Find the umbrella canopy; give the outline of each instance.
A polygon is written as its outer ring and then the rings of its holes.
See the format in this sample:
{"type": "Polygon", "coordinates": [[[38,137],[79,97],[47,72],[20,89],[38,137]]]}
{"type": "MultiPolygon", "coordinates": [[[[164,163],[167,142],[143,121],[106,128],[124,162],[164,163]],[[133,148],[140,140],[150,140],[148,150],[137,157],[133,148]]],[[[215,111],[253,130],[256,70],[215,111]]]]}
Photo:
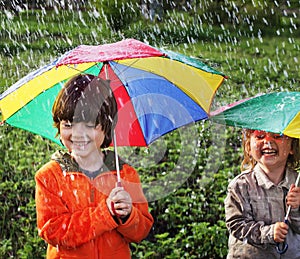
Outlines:
{"type": "Polygon", "coordinates": [[[250,129],[260,130],[287,135],[288,136],[296,138],[300,138],[300,92],[275,92],[271,93],[265,94],[239,101],[236,103],[231,104],[211,113],[211,120],[226,125],[250,129]]]}
{"type": "Polygon", "coordinates": [[[128,39],[114,43],[95,46],[81,45],[63,55],[53,62],[29,74],[7,89],[0,97],[0,109],[2,113],[2,120],[11,125],[33,132],[58,143],[59,139],[55,138],[56,130],[53,125],[51,112],[53,103],[59,91],[67,80],[80,73],[92,74],[111,81],[111,86],[118,104],[118,122],[116,128],[116,141],[119,146],[147,146],[161,136],[173,130],[190,123],[208,118],[210,108],[214,94],[225,78],[224,74],[215,70],[196,59],[177,53],[156,48],[142,42],[132,39],[128,39]]]}

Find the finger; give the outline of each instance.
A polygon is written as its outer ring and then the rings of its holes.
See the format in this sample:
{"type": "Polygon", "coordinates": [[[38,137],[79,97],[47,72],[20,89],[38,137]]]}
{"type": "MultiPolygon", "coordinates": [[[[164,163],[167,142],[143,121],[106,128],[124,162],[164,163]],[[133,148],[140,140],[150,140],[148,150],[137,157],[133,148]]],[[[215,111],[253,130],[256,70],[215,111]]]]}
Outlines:
{"type": "Polygon", "coordinates": [[[115,201],[124,202],[131,203],[131,199],[130,195],[126,192],[125,191],[121,191],[117,193],[113,198],[115,201]]]}
{"type": "Polygon", "coordinates": [[[130,212],[126,210],[115,210],[115,215],[119,217],[123,218],[129,215],[130,215],[131,212],[130,212]]]}
{"type": "Polygon", "coordinates": [[[119,210],[122,210],[131,211],[132,207],[133,206],[129,203],[119,202],[117,203],[115,203],[115,208],[119,210]]]}
{"type": "Polygon", "coordinates": [[[113,214],[114,215],[118,217],[122,216],[123,215],[119,213],[121,212],[115,208],[115,204],[112,200],[111,205],[111,207],[113,214]]]}
{"type": "Polygon", "coordinates": [[[283,241],[285,239],[286,235],[282,232],[279,232],[276,234],[277,240],[283,241]]]}
{"type": "Polygon", "coordinates": [[[112,190],[109,195],[109,196],[112,200],[118,193],[123,191],[123,187],[117,187],[113,189],[112,190]]]}
{"type": "Polygon", "coordinates": [[[281,243],[285,241],[285,239],[283,238],[277,238],[279,239],[275,240],[276,242],[281,243]]]}
{"type": "Polygon", "coordinates": [[[285,232],[286,233],[287,233],[289,228],[288,224],[287,224],[284,222],[282,222],[281,227],[281,231],[285,232]]]}
{"type": "Polygon", "coordinates": [[[112,190],[112,194],[115,195],[120,192],[124,191],[124,188],[122,187],[116,187],[112,190]]]}
{"type": "Polygon", "coordinates": [[[131,212],[131,210],[127,209],[123,209],[121,213],[123,214],[123,217],[129,216],[131,212]]]}

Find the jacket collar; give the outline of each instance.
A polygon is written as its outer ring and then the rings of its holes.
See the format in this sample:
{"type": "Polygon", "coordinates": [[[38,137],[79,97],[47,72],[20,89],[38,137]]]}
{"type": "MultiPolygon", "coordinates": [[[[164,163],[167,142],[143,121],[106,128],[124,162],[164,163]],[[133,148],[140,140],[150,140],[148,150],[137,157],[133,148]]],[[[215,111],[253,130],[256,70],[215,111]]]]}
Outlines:
{"type": "MultiPolygon", "coordinates": [[[[59,163],[63,171],[68,172],[77,172],[82,171],[79,166],[75,159],[71,156],[69,152],[59,150],[54,153],[51,157],[51,159],[59,163]]],[[[103,150],[104,156],[103,166],[101,171],[104,172],[110,171],[114,171],[116,170],[116,166],[115,161],[114,152],[113,152],[109,150],[105,150],[104,152],[103,150]]],[[[125,162],[120,159],[119,158],[120,169],[120,171],[125,163],[125,162]]]]}
{"type": "MultiPolygon", "coordinates": [[[[256,176],[257,180],[259,186],[263,186],[267,189],[269,189],[273,186],[275,186],[275,184],[271,181],[269,179],[265,173],[258,164],[256,164],[253,170],[256,176]]],[[[283,180],[280,182],[278,186],[281,186],[286,188],[289,189],[289,187],[292,183],[293,180],[290,178],[293,178],[290,173],[291,169],[286,167],[283,180]]]]}

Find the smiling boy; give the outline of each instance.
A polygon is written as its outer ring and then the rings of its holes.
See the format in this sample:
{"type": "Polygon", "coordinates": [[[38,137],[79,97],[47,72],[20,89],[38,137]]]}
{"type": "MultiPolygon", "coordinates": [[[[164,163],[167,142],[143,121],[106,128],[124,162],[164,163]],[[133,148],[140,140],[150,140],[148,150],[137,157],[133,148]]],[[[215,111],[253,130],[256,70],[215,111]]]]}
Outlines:
{"type": "Polygon", "coordinates": [[[293,169],[299,164],[299,140],[282,135],[263,131],[253,130],[243,130],[243,137],[244,158],[241,168],[243,172],[230,182],[225,203],[226,224],[229,231],[229,252],[227,258],[247,258],[251,259],[282,258],[300,258],[300,188],[294,185],[297,177],[297,172],[293,169]],[[289,247],[286,253],[280,256],[276,249],[276,244],[284,241],[288,242],[289,247]],[[292,208],[289,219],[289,225],[283,222],[287,207],[289,204],[292,208]]]}
{"type": "Polygon", "coordinates": [[[148,209],[148,204],[143,192],[139,178],[136,170],[120,160],[120,174],[123,187],[116,187],[116,166],[113,152],[106,149],[112,141],[112,136],[117,120],[117,104],[108,82],[92,75],[78,75],[69,80],[58,94],[52,109],[54,125],[58,131],[57,135],[68,151],[58,151],[52,156],[51,161],[44,165],[36,174],[36,200],[37,222],[39,234],[48,244],[47,258],[78,258],[83,259],[106,258],[110,259],[131,258],[131,254],[129,246],[129,242],[139,242],[147,236],[153,223],[153,219],[148,209]]]}

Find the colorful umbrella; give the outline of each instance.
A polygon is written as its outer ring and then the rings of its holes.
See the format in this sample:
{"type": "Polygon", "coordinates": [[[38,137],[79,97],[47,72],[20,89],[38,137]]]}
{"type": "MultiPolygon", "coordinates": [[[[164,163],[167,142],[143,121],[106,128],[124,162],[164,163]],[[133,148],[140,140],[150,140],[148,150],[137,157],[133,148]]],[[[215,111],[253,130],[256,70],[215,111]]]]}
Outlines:
{"type": "Polygon", "coordinates": [[[144,43],[133,39],[128,39],[114,43],[95,46],[81,45],[63,55],[53,62],[27,75],[0,95],[0,109],[2,113],[2,120],[9,124],[38,134],[59,144],[59,139],[55,138],[56,131],[53,127],[51,110],[54,100],[58,92],[67,80],[77,74],[82,73],[92,74],[110,80],[118,105],[118,123],[116,127],[116,141],[119,146],[147,146],[161,136],[173,130],[196,121],[208,118],[209,111],[214,94],[225,78],[223,74],[213,69],[196,59],[173,52],[155,48],[144,43]]]}
{"type": "Polygon", "coordinates": [[[239,101],[239,102],[231,104],[211,113],[211,120],[223,124],[231,126],[251,129],[267,131],[282,134],[296,138],[300,138],[300,92],[274,92],[272,93],[265,94],[239,101]]]}

